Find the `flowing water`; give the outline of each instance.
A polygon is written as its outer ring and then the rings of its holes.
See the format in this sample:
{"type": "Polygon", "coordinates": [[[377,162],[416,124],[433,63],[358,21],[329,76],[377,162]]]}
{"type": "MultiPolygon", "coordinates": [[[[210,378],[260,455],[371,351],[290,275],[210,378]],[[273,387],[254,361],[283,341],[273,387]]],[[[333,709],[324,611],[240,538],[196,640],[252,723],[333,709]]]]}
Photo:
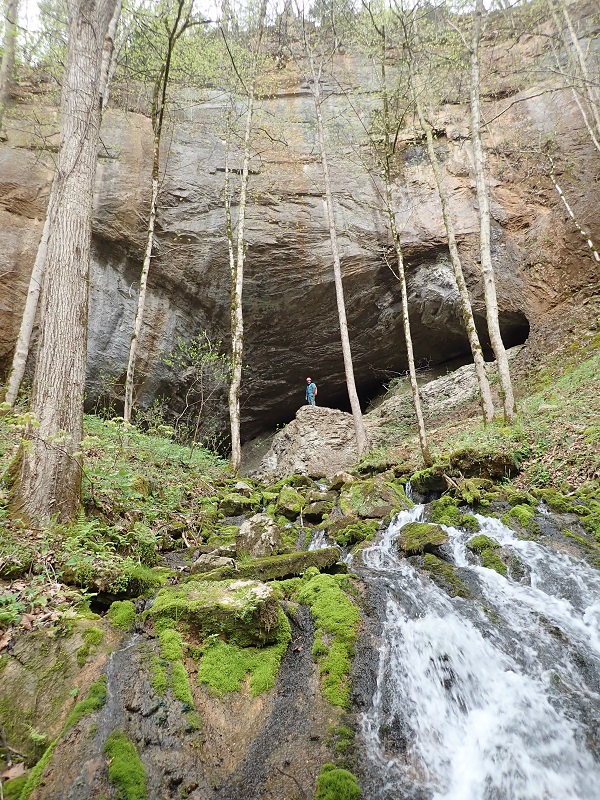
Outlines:
{"type": "Polygon", "coordinates": [[[521,541],[498,520],[480,517],[481,532],[497,540],[520,568],[507,578],[481,566],[464,545],[474,534],[446,527],[451,540],[443,549],[445,557],[459,568],[459,575],[472,588],[473,598],[451,598],[396,551],[394,542],[402,526],[422,517],[423,505],[398,515],[377,544],[364,551],[362,573],[379,599],[382,629],[376,687],[370,710],[362,716],[362,734],[367,755],[365,795],[374,800],[600,800],[600,573],[582,562],[531,541],[521,541]]]}

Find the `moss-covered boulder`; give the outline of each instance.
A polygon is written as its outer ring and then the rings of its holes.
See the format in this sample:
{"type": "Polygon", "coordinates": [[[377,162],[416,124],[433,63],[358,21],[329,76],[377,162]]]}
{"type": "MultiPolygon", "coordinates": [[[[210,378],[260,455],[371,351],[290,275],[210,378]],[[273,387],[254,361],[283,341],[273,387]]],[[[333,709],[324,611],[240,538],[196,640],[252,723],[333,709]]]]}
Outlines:
{"type": "Polygon", "coordinates": [[[493,481],[498,480],[516,475],[519,471],[512,453],[501,448],[495,449],[491,448],[479,450],[474,448],[465,447],[454,451],[444,458],[437,461],[430,467],[411,474],[410,481],[413,489],[421,494],[444,491],[449,487],[445,475],[456,481],[461,481],[467,478],[480,478],[493,481]]]}
{"type": "Polygon", "coordinates": [[[340,509],[345,516],[353,515],[364,519],[383,518],[394,512],[409,509],[413,505],[406,496],[402,485],[393,481],[386,480],[380,476],[357,481],[343,489],[340,495],[340,509]]]}
{"type": "Polygon", "coordinates": [[[363,521],[356,520],[342,528],[338,528],[334,534],[330,533],[338,544],[343,547],[350,547],[359,543],[371,540],[374,536],[379,526],[379,522],[376,520],[363,521]]]}
{"type": "Polygon", "coordinates": [[[459,501],[449,495],[446,495],[431,504],[431,522],[444,525],[451,527],[461,528],[475,532],[479,531],[480,527],[479,523],[473,515],[463,512],[459,506],[459,501]]]}
{"type": "Polygon", "coordinates": [[[508,527],[519,532],[537,533],[537,527],[534,519],[536,510],[529,505],[521,504],[517,504],[509,511],[502,516],[502,522],[508,527]]]}
{"type": "Polygon", "coordinates": [[[482,565],[487,568],[492,569],[503,576],[507,576],[507,566],[502,559],[497,551],[502,547],[496,540],[482,534],[474,537],[466,543],[466,547],[480,557],[482,565]]]}
{"type": "Polygon", "coordinates": [[[397,546],[400,550],[409,555],[416,554],[437,552],[440,547],[447,542],[449,538],[447,533],[438,525],[429,523],[412,522],[402,527],[397,540],[397,546]]]}
{"type": "Polygon", "coordinates": [[[252,496],[248,497],[244,495],[232,492],[223,497],[219,504],[219,510],[225,517],[232,517],[247,513],[257,509],[259,502],[256,498],[252,496]]]}
{"type": "Polygon", "coordinates": [[[319,500],[318,501],[310,502],[303,511],[303,518],[309,522],[321,522],[324,518],[330,514],[334,507],[334,501],[319,500]]]}
{"type": "Polygon", "coordinates": [[[281,529],[268,514],[256,514],[242,524],[236,536],[236,550],[238,556],[247,555],[253,558],[259,558],[271,556],[281,552],[283,546],[281,529]]]}
{"type": "Polygon", "coordinates": [[[307,551],[301,551],[259,559],[246,563],[239,563],[234,567],[226,567],[218,569],[203,575],[203,580],[224,580],[235,576],[265,581],[295,577],[303,574],[309,567],[315,567],[320,571],[327,571],[344,572],[348,570],[344,563],[338,563],[340,558],[340,552],[336,547],[307,551]]]}
{"type": "Polygon", "coordinates": [[[7,742],[17,751],[34,761],[40,758],[45,748],[60,732],[78,700],[85,696],[90,686],[104,670],[110,653],[122,639],[123,633],[100,619],[75,618],[67,621],[59,635],[47,629],[34,630],[16,638],[11,655],[0,655],[0,723],[7,742]]]}
{"type": "Polygon", "coordinates": [[[200,639],[215,634],[243,646],[261,646],[276,640],[279,615],[277,598],[273,589],[265,584],[254,580],[199,581],[194,579],[181,586],[171,586],[160,589],[147,617],[155,623],[185,623],[200,639]]]}
{"type": "Polygon", "coordinates": [[[290,486],[284,486],[280,491],[275,506],[276,514],[281,515],[290,520],[294,520],[299,516],[300,512],[305,504],[305,498],[297,490],[290,486]]]}
{"type": "Polygon", "coordinates": [[[335,474],[331,480],[329,487],[330,490],[335,491],[340,491],[344,485],[353,483],[355,481],[355,477],[347,472],[343,471],[335,474]]]}

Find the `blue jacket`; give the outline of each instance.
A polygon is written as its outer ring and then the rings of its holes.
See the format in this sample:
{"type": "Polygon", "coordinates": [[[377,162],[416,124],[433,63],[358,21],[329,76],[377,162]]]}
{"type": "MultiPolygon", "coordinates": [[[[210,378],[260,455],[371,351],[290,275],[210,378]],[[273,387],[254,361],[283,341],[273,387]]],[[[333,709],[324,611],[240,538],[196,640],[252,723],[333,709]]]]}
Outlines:
{"type": "Polygon", "coordinates": [[[317,388],[315,383],[313,382],[312,382],[306,386],[306,399],[307,401],[312,398],[315,394],[317,388]]]}

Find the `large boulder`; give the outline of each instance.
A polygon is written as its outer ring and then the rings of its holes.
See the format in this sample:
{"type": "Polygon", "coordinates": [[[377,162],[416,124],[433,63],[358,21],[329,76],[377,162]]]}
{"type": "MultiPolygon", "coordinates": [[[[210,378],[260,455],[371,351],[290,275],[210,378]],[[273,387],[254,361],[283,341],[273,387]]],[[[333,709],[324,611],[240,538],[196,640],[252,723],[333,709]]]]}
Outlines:
{"type": "Polygon", "coordinates": [[[266,514],[256,514],[242,524],[236,537],[236,550],[238,555],[247,555],[253,558],[260,558],[270,556],[279,552],[282,547],[282,537],[280,527],[266,514]]]}
{"type": "Polygon", "coordinates": [[[438,525],[430,523],[412,522],[402,527],[397,540],[397,544],[398,548],[408,555],[427,553],[438,553],[440,547],[449,541],[449,535],[438,525]]]}
{"type": "Polygon", "coordinates": [[[276,641],[279,613],[279,605],[274,591],[270,586],[255,580],[232,580],[218,581],[191,580],[182,586],[165,587],[159,591],[148,613],[149,619],[154,621],[185,622],[196,635],[202,638],[215,634],[243,646],[261,646],[276,641]]]}
{"type": "Polygon", "coordinates": [[[217,568],[229,566],[234,568],[235,562],[233,558],[217,554],[218,553],[204,553],[199,556],[190,567],[190,573],[195,574],[207,572],[217,568]]]}
{"type": "Polygon", "coordinates": [[[347,516],[355,515],[363,519],[382,518],[393,512],[408,509],[412,505],[406,496],[403,488],[400,484],[390,481],[386,481],[384,476],[375,476],[377,477],[356,481],[343,489],[340,495],[340,508],[343,514],[347,516]]]}
{"type": "Polygon", "coordinates": [[[340,551],[337,547],[329,547],[315,550],[296,552],[257,559],[247,563],[239,563],[234,567],[223,567],[212,571],[203,575],[203,580],[224,580],[233,576],[253,578],[259,580],[268,581],[288,578],[301,575],[310,567],[316,567],[319,571],[341,573],[347,572],[347,567],[345,563],[339,563],[340,551]]]}

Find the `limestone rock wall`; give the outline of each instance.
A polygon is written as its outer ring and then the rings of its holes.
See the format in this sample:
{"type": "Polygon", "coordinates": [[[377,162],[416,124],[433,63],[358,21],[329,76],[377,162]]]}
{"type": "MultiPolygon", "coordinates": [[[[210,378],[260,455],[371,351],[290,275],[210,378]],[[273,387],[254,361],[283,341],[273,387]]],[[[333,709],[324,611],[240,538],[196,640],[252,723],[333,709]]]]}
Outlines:
{"type": "MultiPolygon", "coordinates": [[[[310,92],[290,65],[281,71],[277,89],[256,116],[262,128],[271,120],[270,137],[258,136],[251,176],[246,280],[244,290],[246,375],[242,407],[244,439],[292,418],[302,401],[306,374],[316,379],[322,405],[347,407],[326,216],[323,200],[310,92]]],[[[229,280],[223,205],[224,151],[221,127],[227,98],[216,90],[183,95],[168,139],[145,324],[140,345],[138,400],[148,405],[156,395],[178,396],[178,377],[159,358],[173,347],[177,336],[190,337],[206,329],[214,339],[228,339],[229,280]]],[[[486,102],[487,119],[504,112],[488,129],[493,217],[493,254],[497,275],[502,329],[508,345],[523,342],[530,327],[585,279],[588,255],[567,223],[541,157],[530,153],[531,136],[558,132],[563,151],[577,143],[579,159],[589,165],[593,157],[570,93],[551,94],[530,86],[505,99],[486,102]]],[[[139,114],[111,109],[104,122],[95,201],[89,348],[89,397],[100,390],[109,376],[124,376],[143,252],[145,216],[149,205],[151,141],[150,120],[139,114]]],[[[353,124],[345,97],[331,87],[326,114],[332,146],[331,165],[349,325],[359,393],[366,398],[386,379],[406,368],[397,283],[383,255],[391,247],[377,188],[340,132],[340,119],[348,132],[353,124]]],[[[436,364],[467,352],[433,178],[420,138],[407,128],[398,165],[395,198],[406,256],[411,313],[417,360],[436,364]]],[[[42,222],[52,171],[52,152],[40,151],[37,125],[41,112],[38,100],[21,106],[0,149],[0,368],[5,371],[9,363],[42,222]]],[[[445,164],[456,227],[479,322],[483,326],[482,294],[477,269],[477,213],[466,107],[455,102],[438,110],[439,150],[445,164]]],[[[336,67],[346,82],[369,84],[369,70],[355,58],[343,56],[336,67]]],[[[586,187],[578,185],[571,199],[584,218],[593,214],[586,187]]],[[[59,124],[53,106],[43,108],[47,141],[53,142],[59,124]]]]}

